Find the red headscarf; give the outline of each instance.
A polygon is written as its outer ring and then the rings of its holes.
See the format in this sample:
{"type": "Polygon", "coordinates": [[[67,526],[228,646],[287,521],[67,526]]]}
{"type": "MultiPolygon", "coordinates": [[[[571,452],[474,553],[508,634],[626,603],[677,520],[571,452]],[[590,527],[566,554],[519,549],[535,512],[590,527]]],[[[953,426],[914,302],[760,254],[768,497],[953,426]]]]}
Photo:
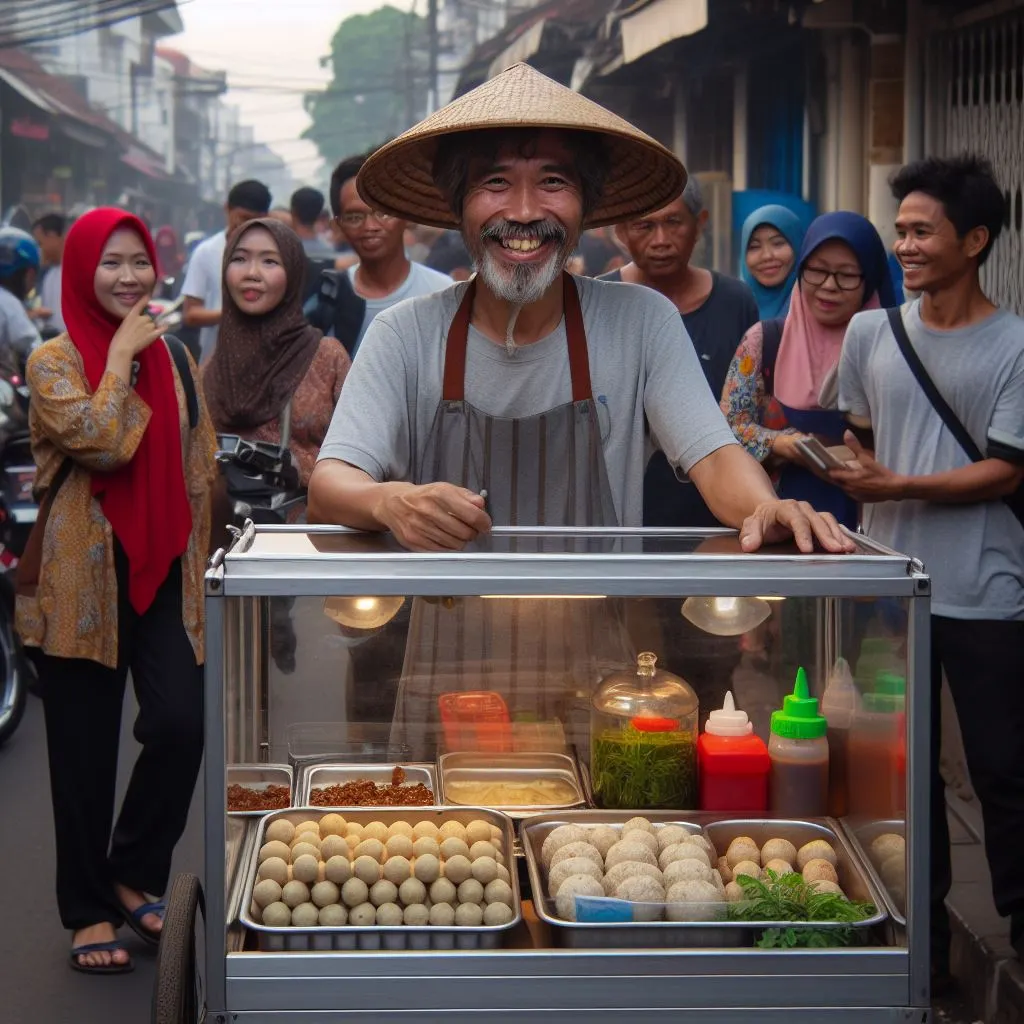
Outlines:
{"type": "MultiPolygon", "coordinates": [[[[175,560],[185,552],[192,529],[192,514],[185,483],[182,457],[180,416],[170,352],[159,339],[136,357],[139,367],[135,391],[152,413],[135,455],[125,466],[108,473],[92,472],[92,492],[129,560],[129,597],[134,610],[141,615],[148,609],[175,560]]],[[[153,242],[142,221],[124,210],[100,207],[78,218],[67,235],[62,266],[62,309],[69,336],[81,355],[89,387],[95,392],[105,372],[109,345],[121,322],[102,308],[95,294],[95,273],[108,240],[118,228],[133,229],[143,241],[155,268],[156,264],[153,242]]]]}

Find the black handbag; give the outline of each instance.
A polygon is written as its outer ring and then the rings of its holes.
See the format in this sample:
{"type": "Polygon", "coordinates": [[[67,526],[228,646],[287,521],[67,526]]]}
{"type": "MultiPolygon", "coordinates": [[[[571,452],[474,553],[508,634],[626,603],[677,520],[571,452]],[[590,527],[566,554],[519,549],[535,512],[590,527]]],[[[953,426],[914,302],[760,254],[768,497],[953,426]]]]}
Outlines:
{"type": "MultiPolygon", "coordinates": [[[[972,462],[985,461],[986,457],[940,392],[925,368],[911,342],[899,308],[887,309],[888,320],[898,346],[911,371],[935,410],[972,462]]],[[[1015,491],[1002,499],[1024,528],[1024,484],[1015,491]]]]}

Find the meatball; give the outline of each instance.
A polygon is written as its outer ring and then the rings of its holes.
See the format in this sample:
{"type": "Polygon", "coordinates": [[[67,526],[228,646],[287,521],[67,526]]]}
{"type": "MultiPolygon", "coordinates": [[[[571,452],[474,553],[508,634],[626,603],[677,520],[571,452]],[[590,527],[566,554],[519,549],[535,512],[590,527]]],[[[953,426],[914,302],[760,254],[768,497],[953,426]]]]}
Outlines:
{"type": "Polygon", "coordinates": [[[357,859],[363,857],[369,857],[379,863],[383,860],[385,851],[383,843],[379,840],[375,838],[364,839],[355,849],[355,856],[357,859]]]}
{"type": "Polygon", "coordinates": [[[455,910],[450,904],[444,903],[439,903],[432,906],[429,911],[429,924],[434,927],[450,927],[454,925],[455,921],[455,910]]]}
{"type": "Polygon", "coordinates": [[[696,880],[714,883],[714,875],[711,868],[700,861],[695,859],[684,859],[674,861],[668,864],[664,872],[664,884],[669,887],[678,882],[696,880]]]}
{"type": "Polygon", "coordinates": [[[734,880],[744,876],[752,878],[756,880],[761,878],[761,870],[757,863],[750,861],[741,861],[734,866],[733,871],[733,876],[734,880]]]}
{"type": "Polygon", "coordinates": [[[563,846],[571,842],[587,841],[587,831],[582,827],[575,825],[564,825],[556,828],[546,837],[542,845],[541,854],[541,860],[545,867],[550,867],[551,861],[555,853],[563,846]]]}
{"type": "Polygon", "coordinates": [[[290,844],[295,835],[295,829],[292,823],[286,819],[277,819],[268,824],[265,834],[266,841],[279,841],[286,844],[290,844]]]}
{"type": "Polygon", "coordinates": [[[302,882],[309,884],[314,884],[318,881],[320,864],[318,857],[306,854],[299,857],[295,862],[293,866],[293,877],[302,882]]]}
{"type": "Polygon", "coordinates": [[[779,838],[774,838],[767,841],[761,849],[761,863],[766,866],[770,860],[781,860],[793,865],[797,859],[797,850],[794,844],[788,840],[779,838]]]}
{"type": "Polygon", "coordinates": [[[427,820],[422,820],[413,826],[412,833],[414,840],[425,837],[436,838],[438,834],[438,828],[435,823],[427,820]]]}
{"type": "Polygon", "coordinates": [[[322,908],[319,913],[319,925],[327,927],[337,927],[346,926],[348,919],[348,915],[345,907],[337,904],[333,904],[322,908]]]}
{"type": "Polygon", "coordinates": [[[378,906],[376,912],[376,925],[384,927],[393,927],[402,925],[403,921],[403,910],[391,901],[378,906]]]}
{"type": "Polygon", "coordinates": [[[360,927],[373,927],[376,923],[376,908],[368,902],[365,902],[352,909],[349,913],[349,925],[360,927]]]}
{"type": "MultiPolygon", "coordinates": [[[[891,857],[905,855],[905,839],[900,835],[893,833],[886,833],[875,838],[870,845],[870,858],[877,866],[891,857]]],[[[270,838],[268,829],[268,838],[270,838]]]]}
{"type": "Polygon", "coordinates": [[[713,883],[695,880],[674,883],[667,895],[667,918],[672,921],[705,921],[714,920],[719,914],[719,905],[724,904],[727,898],[713,883]]]}
{"type": "Polygon", "coordinates": [[[748,837],[738,837],[731,842],[726,853],[726,860],[733,869],[739,862],[750,861],[760,867],[761,859],[760,849],[754,841],[748,837]]]}
{"type": "Polygon", "coordinates": [[[346,819],[340,813],[329,813],[320,818],[319,825],[319,832],[320,836],[325,838],[331,836],[344,837],[347,825],[346,819]]]}
{"type": "Polygon", "coordinates": [[[370,888],[369,895],[369,900],[375,907],[379,908],[385,904],[394,903],[398,898],[398,889],[391,881],[383,880],[378,881],[370,888]]]}
{"type": "Polygon", "coordinates": [[[457,892],[459,903],[474,903],[479,904],[483,902],[484,898],[484,888],[482,884],[474,878],[468,879],[458,886],[457,892]]]}
{"type": "Polygon", "coordinates": [[[439,830],[440,836],[444,838],[455,837],[466,841],[467,836],[465,827],[459,822],[452,820],[443,822],[439,830]]]}
{"type": "Polygon", "coordinates": [[[472,865],[468,858],[464,856],[458,855],[446,861],[444,867],[444,876],[457,886],[470,877],[472,872],[472,865]]]}
{"type": "Polygon", "coordinates": [[[655,828],[649,820],[642,816],[638,816],[628,820],[623,827],[623,834],[634,829],[638,829],[654,834],[655,828]]]}
{"type": "Polygon", "coordinates": [[[616,888],[628,878],[636,876],[648,877],[660,883],[662,882],[662,872],[655,866],[645,863],[626,861],[618,864],[611,868],[603,878],[604,894],[609,896],[613,895],[616,888]]]}
{"type": "Polygon", "coordinates": [[[457,887],[448,878],[440,878],[432,883],[429,889],[429,896],[432,903],[448,903],[454,905],[457,901],[457,887]]]}
{"type": "Polygon", "coordinates": [[[394,884],[399,886],[404,881],[412,876],[412,865],[409,859],[404,856],[393,856],[388,859],[383,867],[383,877],[394,884]]]}
{"type": "Polygon", "coordinates": [[[388,858],[399,856],[406,858],[412,857],[414,852],[414,843],[410,837],[399,835],[389,837],[385,845],[386,854],[388,858]]]}
{"type": "Polygon", "coordinates": [[[320,851],[320,856],[325,862],[337,856],[342,856],[348,859],[350,851],[344,837],[333,834],[326,837],[321,844],[320,851]]]}
{"type": "Polygon", "coordinates": [[[490,857],[482,857],[472,862],[471,869],[473,878],[482,884],[486,885],[497,878],[497,872],[498,866],[495,860],[490,857]]]}
{"type": "Polygon", "coordinates": [[[470,849],[470,860],[474,861],[483,857],[488,857],[496,861],[498,852],[492,843],[488,840],[474,843],[470,849]]]}
{"type": "Polygon", "coordinates": [[[292,910],[291,922],[294,927],[307,928],[317,926],[319,919],[319,908],[310,902],[306,902],[299,905],[292,910]]]}
{"type": "Polygon", "coordinates": [[[282,887],[275,881],[271,879],[265,879],[256,883],[253,892],[253,901],[261,908],[265,908],[271,904],[281,900],[282,892],[282,887]]]}
{"type": "MultiPolygon", "coordinates": [[[[575,896],[603,897],[605,893],[600,881],[588,875],[574,875],[564,880],[556,896],[556,911],[558,916],[564,920],[575,921],[576,917],[575,896]]],[[[500,906],[500,904],[489,904],[488,909],[494,906],[500,906]]]]}
{"type": "Polygon", "coordinates": [[[378,860],[370,856],[365,855],[357,857],[353,864],[353,872],[354,876],[362,881],[368,886],[374,884],[381,876],[381,866],[378,860]]]}
{"type": "Polygon", "coordinates": [[[663,871],[671,863],[678,860],[695,860],[709,867],[711,863],[706,853],[702,848],[691,843],[687,842],[670,846],[661,852],[657,859],[657,863],[663,871]]]}
{"type": "Polygon", "coordinates": [[[409,906],[425,903],[427,895],[426,887],[423,882],[416,878],[407,878],[400,886],[398,890],[399,899],[404,906],[409,906]]]}
{"type": "Polygon", "coordinates": [[[455,925],[461,927],[479,927],[483,921],[483,909],[480,905],[472,903],[459,904],[455,911],[455,925]]]}
{"type": "Polygon", "coordinates": [[[631,902],[646,903],[664,903],[666,893],[662,884],[649,877],[641,876],[631,876],[618,885],[614,893],[615,898],[631,902]]]}
{"type": "Polygon", "coordinates": [[[288,927],[291,923],[291,909],[284,902],[275,902],[262,909],[262,917],[263,924],[272,928],[281,928],[288,927]]]}
{"type": "Polygon", "coordinates": [[[817,859],[824,859],[834,866],[837,864],[837,857],[831,845],[824,840],[812,840],[800,848],[797,854],[796,863],[801,873],[810,861],[817,859]]]}
{"type": "Polygon", "coordinates": [[[605,860],[606,867],[610,868],[624,861],[635,861],[657,865],[657,858],[644,844],[620,841],[610,849],[605,860]]]}
{"type": "Polygon", "coordinates": [[[367,902],[369,890],[365,882],[357,877],[353,877],[343,884],[341,891],[341,897],[346,906],[354,908],[367,902]]]}
{"type": "Polygon", "coordinates": [[[680,826],[674,825],[668,825],[660,827],[654,834],[658,845],[659,853],[670,846],[686,842],[692,835],[688,830],[680,826]]]}
{"type": "Polygon", "coordinates": [[[406,907],[403,916],[403,922],[406,926],[423,927],[429,924],[429,910],[424,904],[414,904],[406,907]]]}
{"type": "Polygon", "coordinates": [[[579,841],[564,845],[553,855],[548,866],[552,868],[566,860],[580,857],[591,860],[597,867],[602,867],[604,863],[602,856],[598,850],[588,842],[579,841]]]}
{"type": "Polygon", "coordinates": [[[439,855],[447,861],[459,855],[470,859],[470,849],[464,840],[454,837],[447,837],[439,846],[436,842],[427,840],[423,841],[426,845],[416,855],[428,854],[439,855]]]}
{"type": "Polygon", "coordinates": [[[413,864],[413,870],[414,876],[422,882],[429,884],[436,880],[440,875],[440,863],[437,857],[429,854],[421,857],[417,857],[413,864]]]}
{"type": "Polygon", "coordinates": [[[817,858],[807,862],[803,868],[802,875],[805,882],[811,882],[826,881],[838,884],[838,876],[834,866],[827,859],[817,858]]]}
{"type": "Polygon", "coordinates": [[[466,827],[467,842],[472,843],[483,841],[490,841],[492,836],[490,823],[482,820],[478,819],[469,823],[466,827]]]}
{"type": "Polygon", "coordinates": [[[594,847],[603,859],[613,845],[619,841],[619,833],[608,826],[599,826],[590,830],[587,834],[587,842],[594,847]]]}
{"type": "Polygon", "coordinates": [[[493,903],[488,905],[484,910],[483,917],[483,922],[485,926],[492,927],[507,925],[514,919],[514,914],[511,908],[502,903],[493,903]]]}
{"type": "Polygon", "coordinates": [[[306,884],[300,881],[294,880],[287,883],[282,890],[281,902],[285,903],[290,909],[294,909],[304,903],[309,902],[310,898],[310,891],[306,884]]]}
{"type": "MultiPolygon", "coordinates": [[[[604,873],[601,868],[588,858],[577,857],[564,860],[551,868],[548,878],[548,890],[552,895],[556,894],[564,880],[573,875],[587,875],[601,881],[604,873]]],[[[623,873],[623,878],[631,876],[632,872],[623,873]]]]}
{"type": "Polygon", "coordinates": [[[285,863],[290,863],[291,859],[291,852],[290,847],[286,843],[279,841],[272,841],[264,844],[261,848],[258,857],[258,861],[261,865],[268,860],[272,858],[279,858],[285,861],[285,863]]]}
{"type": "Polygon", "coordinates": [[[315,845],[304,841],[295,844],[291,850],[292,861],[293,865],[302,857],[309,856],[319,861],[321,853],[319,844],[315,845]]]}
{"type": "Polygon", "coordinates": [[[496,903],[503,903],[511,907],[513,904],[513,892],[511,886],[507,883],[499,879],[495,879],[489,883],[484,887],[484,899],[487,904],[496,903]]]}
{"type": "Polygon", "coordinates": [[[333,881],[324,881],[318,883],[312,888],[311,895],[311,902],[321,909],[326,906],[337,903],[340,898],[340,893],[339,888],[333,881]]]}
{"type": "Polygon", "coordinates": [[[379,821],[373,821],[364,826],[363,831],[364,840],[370,839],[374,839],[383,844],[389,836],[389,831],[388,826],[379,821]]]}
{"type": "Polygon", "coordinates": [[[271,857],[266,860],[259,866],[258,877],[260,880],[271,879],[283,887],[289,880],[288,864],[284,859],[277,857],[271,857]]]}
{"type": "Polygon", "coordinates": [[[782,859],[777,858],[768,860],[764,864],[764,872],[771,871],[780,876],[795,873],[791,863],[782,859]]]}
{"type": "Polygon", "coordinates": [[[638,842],[645,846],[657,857],[660,851],[659,843],[655,834],[641,829],[634,828],[627,830],[624,829],[621,842],[638,842]]]}

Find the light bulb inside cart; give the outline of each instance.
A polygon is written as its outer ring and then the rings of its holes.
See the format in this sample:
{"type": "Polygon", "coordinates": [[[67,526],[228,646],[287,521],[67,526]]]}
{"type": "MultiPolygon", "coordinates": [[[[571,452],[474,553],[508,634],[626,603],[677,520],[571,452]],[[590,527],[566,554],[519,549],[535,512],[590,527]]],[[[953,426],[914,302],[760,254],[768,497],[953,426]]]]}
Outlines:
{"type": "Polygon", "coordinates": [[[399,596],[360,596],[356,597],[330,597],[324,601],[324,614],[339,625],[345,631],[363,631],[379,629],[388,624],[397,614],[404,604],[406,598],[399,596]]]}
{"type": "Polygon", "coordinates": [[[771,613],[770,605],[759,597],[690,597],[682,605],[681,612],[684,618],[703,631],[716,636],[740,636],[752,630],[768,619],[771,613]]]}

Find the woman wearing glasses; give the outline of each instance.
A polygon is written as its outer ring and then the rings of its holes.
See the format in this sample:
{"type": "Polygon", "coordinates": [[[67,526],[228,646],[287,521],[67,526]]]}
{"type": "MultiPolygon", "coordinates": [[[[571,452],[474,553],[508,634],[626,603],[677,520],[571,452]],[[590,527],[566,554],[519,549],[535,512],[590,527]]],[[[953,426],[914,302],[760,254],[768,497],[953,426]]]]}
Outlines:
{"type": "Polygon", "coordinates": [[[838,362],[846,328],[854,314],[864,309],[896,306],[900,300],[889,276],[885,247],[871,222],[856,213],[840,212],[820,216],[810,225],[797,259],[798,279],[786,317],[758,322],[746,334],[732,362],[720,403],[738,440],[775,474],[779,497],[810,501],[817,509],[832,512],[846,527],[856,527],[858,507],[838,488],[818,475],[802,455],[797,443],[813,435],[825,446],[840,445],[845,423],[840,412],[822,408],[819,394],[838,362]]]}

